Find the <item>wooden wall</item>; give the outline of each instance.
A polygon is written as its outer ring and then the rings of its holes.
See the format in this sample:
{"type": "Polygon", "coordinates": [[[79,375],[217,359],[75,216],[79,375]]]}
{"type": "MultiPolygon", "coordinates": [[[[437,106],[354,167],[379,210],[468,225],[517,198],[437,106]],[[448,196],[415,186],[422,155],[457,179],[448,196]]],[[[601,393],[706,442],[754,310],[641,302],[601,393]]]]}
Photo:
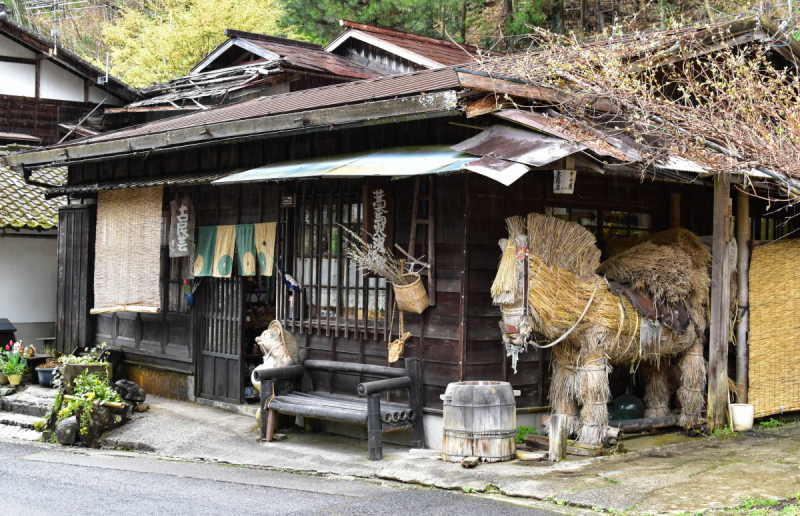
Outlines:
{"type": "Polygon", "coordinates": [[[49,145],[57,143],[61,137],[59,131],[58,124],[75,124],[95,107],[95,104],[47,99],[39,99],[26,97],[4,96],[0,99],[0,132],[22,133],[42,138],[41,145],[49,145]]]}
{"type": "Polygon", "coordinates": [[[83,346],[92,341],[92,328],[89,313],[93,303],[94,239],[96,228],[96,205],[91,205],[62,206],[59,210],[58,216],[57,277],[57,292],[56,349],[63,353],[68,353],[78,346],[83,346]]]}

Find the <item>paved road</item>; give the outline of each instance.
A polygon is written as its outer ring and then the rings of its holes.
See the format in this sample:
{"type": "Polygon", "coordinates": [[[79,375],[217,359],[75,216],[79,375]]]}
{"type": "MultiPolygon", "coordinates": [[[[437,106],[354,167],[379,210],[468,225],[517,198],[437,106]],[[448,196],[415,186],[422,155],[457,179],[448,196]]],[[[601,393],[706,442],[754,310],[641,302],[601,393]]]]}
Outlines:
{"type": "Polygon", "coordinates": [[[380,485],[362,481],[335,479],[212,464],[178,462],[127,454],[56,448],[38,444],[26,444],[0,441],[0,475],[2,479],[2,514],[19,516],[30,515],[188,515],[293,515],[426,515],[466,516],[471,515],[510,515],[553,516],[550,512],[466,494],[438,490],[380,485]]]}

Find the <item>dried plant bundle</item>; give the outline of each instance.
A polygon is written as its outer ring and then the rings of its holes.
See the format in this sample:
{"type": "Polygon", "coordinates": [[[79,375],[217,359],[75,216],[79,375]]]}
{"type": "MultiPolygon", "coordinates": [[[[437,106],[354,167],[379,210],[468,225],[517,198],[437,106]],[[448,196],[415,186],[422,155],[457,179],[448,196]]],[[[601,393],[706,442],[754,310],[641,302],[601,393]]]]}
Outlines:
{"type": "Polygon", "coordinates": [[[365,272],[370,272],[384,278],[391,283],[395,285],[407,285],[408,281],[404,276],[404,272],[402,262],[394,257],[392,251],[385,247],[367,243],[357,234],[348,228],[339,225],[346,233],[345,240],[348,245],[346,254],[352,260],[363,268],[365,272]]]}

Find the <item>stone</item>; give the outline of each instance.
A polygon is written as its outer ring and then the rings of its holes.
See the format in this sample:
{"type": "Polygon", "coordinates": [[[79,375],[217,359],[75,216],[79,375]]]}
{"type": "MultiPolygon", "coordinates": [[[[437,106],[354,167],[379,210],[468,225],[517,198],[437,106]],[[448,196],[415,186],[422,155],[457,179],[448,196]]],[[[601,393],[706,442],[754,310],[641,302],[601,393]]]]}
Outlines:
{"type": "Polygon", "coordinates": [[[135,407],[135,410],[138,412],[144,412],[148,410],[149,410],[150,407],[149,404],[145,403],[141,403],[135,407]]]}
{"type": "Polygon", "coordinates": [[[58,443],[62,445],[69,446],[74,445],[78,439],[79,431],[79,424],[75,415],[63,420],[57,425],[56,432],[56,438],[58,443]]]}
{"type": "Polygon", "coordinates": [[[0,397],[4,397],[16,393],[16,387],[10,386],[6,386],[1,388],[0,389],[0,397]]]}
{"type": "Polygon", "coordinates": [[[41,437],[42,441],[46,442],[50,442],[51,438],[52,438],[53,432],[50,430],[45,430],[45,431],[41,433],[41,437]]]}
{"type": "Polygon", "coordinates": [[[282,441],[287,439],[289,437],[285,434],[277,433],[273,435],[273,440],[276,441],[282,441]]]}
{"type": "Polygon", "coordinates": [[[94,448],[99,448],[103,433],[107,430],[120,425],[125,421],[125,409],[105,406],[99,406],[95,405],[91,413],[86,430],[81,436],[81,441],[84,446],[94,448]]]}
{"type": "Polygon", "coordinates": [[[123,400],[141,403],[145,401],[146,397],[146,391],[140,386],[134,382],[127,380],[120,380],[115,383],[115,389],[120,395],[123,400]]]}

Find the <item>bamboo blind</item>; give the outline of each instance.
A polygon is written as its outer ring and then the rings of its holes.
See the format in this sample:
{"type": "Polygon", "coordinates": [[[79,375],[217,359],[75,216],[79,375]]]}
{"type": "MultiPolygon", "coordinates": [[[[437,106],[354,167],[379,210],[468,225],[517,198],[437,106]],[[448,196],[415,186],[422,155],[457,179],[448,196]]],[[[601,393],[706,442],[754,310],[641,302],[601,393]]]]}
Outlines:
{"type": "Polygon", "coordinates": [[[800,239],[787,241],[754,248],[750,268],[750,307],[749,372],[749,402],[754,405],[755,417],[761,417],[786,411],[800,410],[800,239]]]}
{"type": "Polygon", "coordinates": [[[98,192],[96,248],[94,280],[94,308],[91,313],[102,313],[126,311],[157,312],[161,311],[160,276],[160,251],[162,236],[162,212],[163,186],[98,192]]]}

